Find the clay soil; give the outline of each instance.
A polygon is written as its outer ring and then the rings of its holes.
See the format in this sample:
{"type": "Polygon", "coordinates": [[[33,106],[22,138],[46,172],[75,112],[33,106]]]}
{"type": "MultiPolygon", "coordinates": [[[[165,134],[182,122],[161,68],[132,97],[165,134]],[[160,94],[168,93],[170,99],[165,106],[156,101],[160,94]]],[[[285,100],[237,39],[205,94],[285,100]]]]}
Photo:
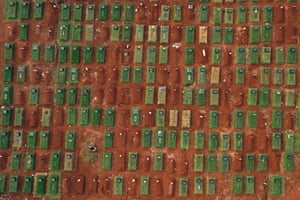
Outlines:
{"type": "MultiPolygon", "coordinates": [[[[195,66],[206,65],[209,70],[212,66],[211,57],[202,55],[203,50],[211,50],[212,44],[199,44],[185,45],[184,40],[185,25],[198,26],[197,11],[187,10],[189,3],[196,7],[201,3],[190,3],[172,0],[155,2],[145,1],[67,1],[56,1],[46,0],[45,15],[42,21],[32,20],[24,21],[30,25],[29,41],[23,42],[18,39],[19,22],[7,22],[1,19],[0,26],[0,46],[3,47],[5,42],[14,42],[16,46],[15,52],[16,58],[14,62],[6,62],[0,59],[0,67],[5,64],[22,65],[28,66],[28,73],[27,82],[23,84],[13,83],[14,89],[14,107],[24,107],[26,111],[26,126],[22,128],[25,133],[29,130],[45,130],[40,126],[41,108],[52,108],[53,118],[51,128],[51,150],[36,150],[37,154],[36,171],[32,173],[24,170],[14,171],[10,170],[11,153],[16,149],[0,150],[2,157],[0,161],[1,173],[8,174],[30,175],[36,172],[49,172],[50,155],[53,150],[60,150],[64,155],[65,151],[64,144],[66,131],[73,130],[77,132],[77,147],[74,152],[76,156],[74,171],[70,172],[61,171],[62,177],[61,199],[69,200],[74,199],[100,200],[113,199],[143,200],[168,199],[183,199],[178,196],[178,178],[188,178],[190,182],[188,199],[223,200],[265,200],[278,199],[295,200],[300,199],[300,173],[299,169],[300,159],[299,154],[295,154],[296,161],[294,173],[284,173],[282,169],[281,156],[281,151],[272,151],[271,146],[272,129],[270,125],[272,108],[248,108],[246,96],[249,87],[261,88],[258,73],[261,65],[247,65],[246,84],[241,86],[234,84],[235,64],[235,54],[237,46],[251,46],[248,42],[249,36],[248,32],[250,24],[232,24],[236,32],[233,45],[222,46],[223,50],[220,80],[220,85],[206,85],[207,90],[218,87],[221,92],[219,107],[207,106],[201,108],[195,105],[191,106],[182,106],[182,90],[184,86],[184,51],[186,46],[191,46],[195,48],[195,66]],[[128,83],[124,84],[120,83],[121,65],[128,65],[133,66],[134,43],[110,42],[110,35],[111,19],[107,22],[91,21],[86,23],[95,25],[94,42],[76,42],[76,45],[96,45],[103,44],[107,46],[107,61],[104,65],[95,63],[89,64],[80,64],[80,81],[77,87],[89,86],[92,90],[92,101],[91,106],[98,106],[104,109],[112,107],[116,109],[116,128],[106,129],[103,125],[96,127],[67,126],[67,106],[55,106],[53,101],[57,85],[55,79],[57,62],[50,63],[41,61],[37,62],[31,62],[31,44],[54,44],[58,46],[57,32],[59,20],[60,4],[55,2],[94,4],[105,3],[134,4],[136,8],[134,24],[155,25],[169,24],[171,29],[170,36],[170,43],[165,45],[170,48],[169,65],[157,65],[157,80],[154,86],[167,86],[167,105],[144,105],[146,83],[138,84],[128,83]],[[254,130],[244,128],[245,140],[243,151],[234,151],[226,152],[232,156],[231,169],[230,173],[194,173],[193,166],[195,153],[209,154],[210,153],[223,154],[223,152],[198,151],[193,148],[194,136],[191,136],[191,148],[187,150],[180,150],[180,140],[178,139],[177,149],[170,149],[142,148],[142,128],[155,128],[155,119],[154,114],[158,108],[163,108],[167,111],[172,109],[183,110],[192,110],[191,133],[197,130],[203,130],[207,133],[212,132],[222,133],[235,131],[233,127],[233,110],[257,110],[259,114],[259,127],[254,130]],[[256,190],[255,195],[232,195],[232,178],[234,174],[251,175],[256,177],[256,190]],[[194,176],[215,177],[217,181],[217,195],[193,195],[193,180],[194,176]],[[258,154],[265,153],[269,155],[269,170],[265,172],[245,172],[245,155],[249,153],[258,154]],[[167,23],[157,20],[160,14],[160,5],[169,5],[182,4],[184,8],[183,22],[175,23],[171,20],[167,23]],[[274,198],[269,195],[268,178],[270,174],[283,174],[286,178],[285,197],[274,198]],[[101,156],[103,151],[114,151],[113,171],[103,171],[101,167],[101,156]],[[130,127],[130,115],[132,106],[142,108],[142,122],[140,127],[130,127]],[[30,86],[39,86],[41,91],[40,106],[30,106],[28,100],[30,86]],[[216,130],[209,129],[208,124],[209,110],[220,110],[220,128],[216,130]],[[151,176],[150,196],[140,196],[139,189],[141,175],[151,176]],[[124,194],[120,197],[113,195],[113,177],[119,175],[124,177],[124,194]],[[154,156],[153,152],[165,152],[164,172],[153,171],[154,156]],[[139,152],[139,163],[137,171],[127,171],[128,152],[139,152]],[[115,134],[113,149],[103,149],[104,130],[113,130],[115,134]],[[93,145],[98,149],[93,153],[88,152],[88,145],[93,145]],[[182,43],[181,49],[176,49],[171,46],[175,43],[182,43]],[[126,51],[128,56],[123,57],[126,51]]],[[[273,43],[267,44],[260,43],[256,46],[285,47],[293,45],[298,46],[300,16],[299,3],[281,3],[268,0],[256,4],[262,7],[266,5],[274,5],[273,43]]],[[[284,126],[286,130],[295,130],[296,118],[296,108],[282,108],[285,114],[284,126]]],[[[33,199],[32,195],[27,196],[21,192],[4,195],[0,199],[33,199]]],[[[209,6],[227,7],[236,8],[240,3],[224,4],[209,3],[209,6]]],[[[145,51],[149,45],[159,48],[160,44],[150,44],[146,42],[142,44],[145,51]]],[[[166,127],[166,129],[181,131],[181,120],[179,120],[179,126],[175,128],[166,127]]],[[[25,146],[17,150],[24,153],[28,151],[25,146]]],[[[273,51],[271,68],[275,66],[274,62],[275,58],[273,51]]],[[[213,26],[212,16],[210,21],[206,26],[213,26]]],[[[3,58],[3,48],[0,48],[0,57],[3,58]]],[[[4,7],[4,1],[0,1],[0,8],[4,7]]],[[[147,64],[142,64],[145,73],[147,64]]],[[[74,66],[68,62],[65,66],[74,66]]],[[[250,7],[252,3],[243,4],[250,7]]],[[[211,8],[210,16],[214,15],[211,8]]],[[[18,128],[10,127],[12,131],[18,128]]],[[[4,19],[2,11],[0,17],[4,19]]],[[[147,38],[147,30],[144,37],[147,38]]],[[[72,87],[66,84],[66,88],[72,87]]],[[[26,144],[26,136],[23,143],[26,144]]],[[[197,88],[196,84],[191,87],[197,88]]],[[[167,115],[166,124],[169,120],[167,115]]]]}

